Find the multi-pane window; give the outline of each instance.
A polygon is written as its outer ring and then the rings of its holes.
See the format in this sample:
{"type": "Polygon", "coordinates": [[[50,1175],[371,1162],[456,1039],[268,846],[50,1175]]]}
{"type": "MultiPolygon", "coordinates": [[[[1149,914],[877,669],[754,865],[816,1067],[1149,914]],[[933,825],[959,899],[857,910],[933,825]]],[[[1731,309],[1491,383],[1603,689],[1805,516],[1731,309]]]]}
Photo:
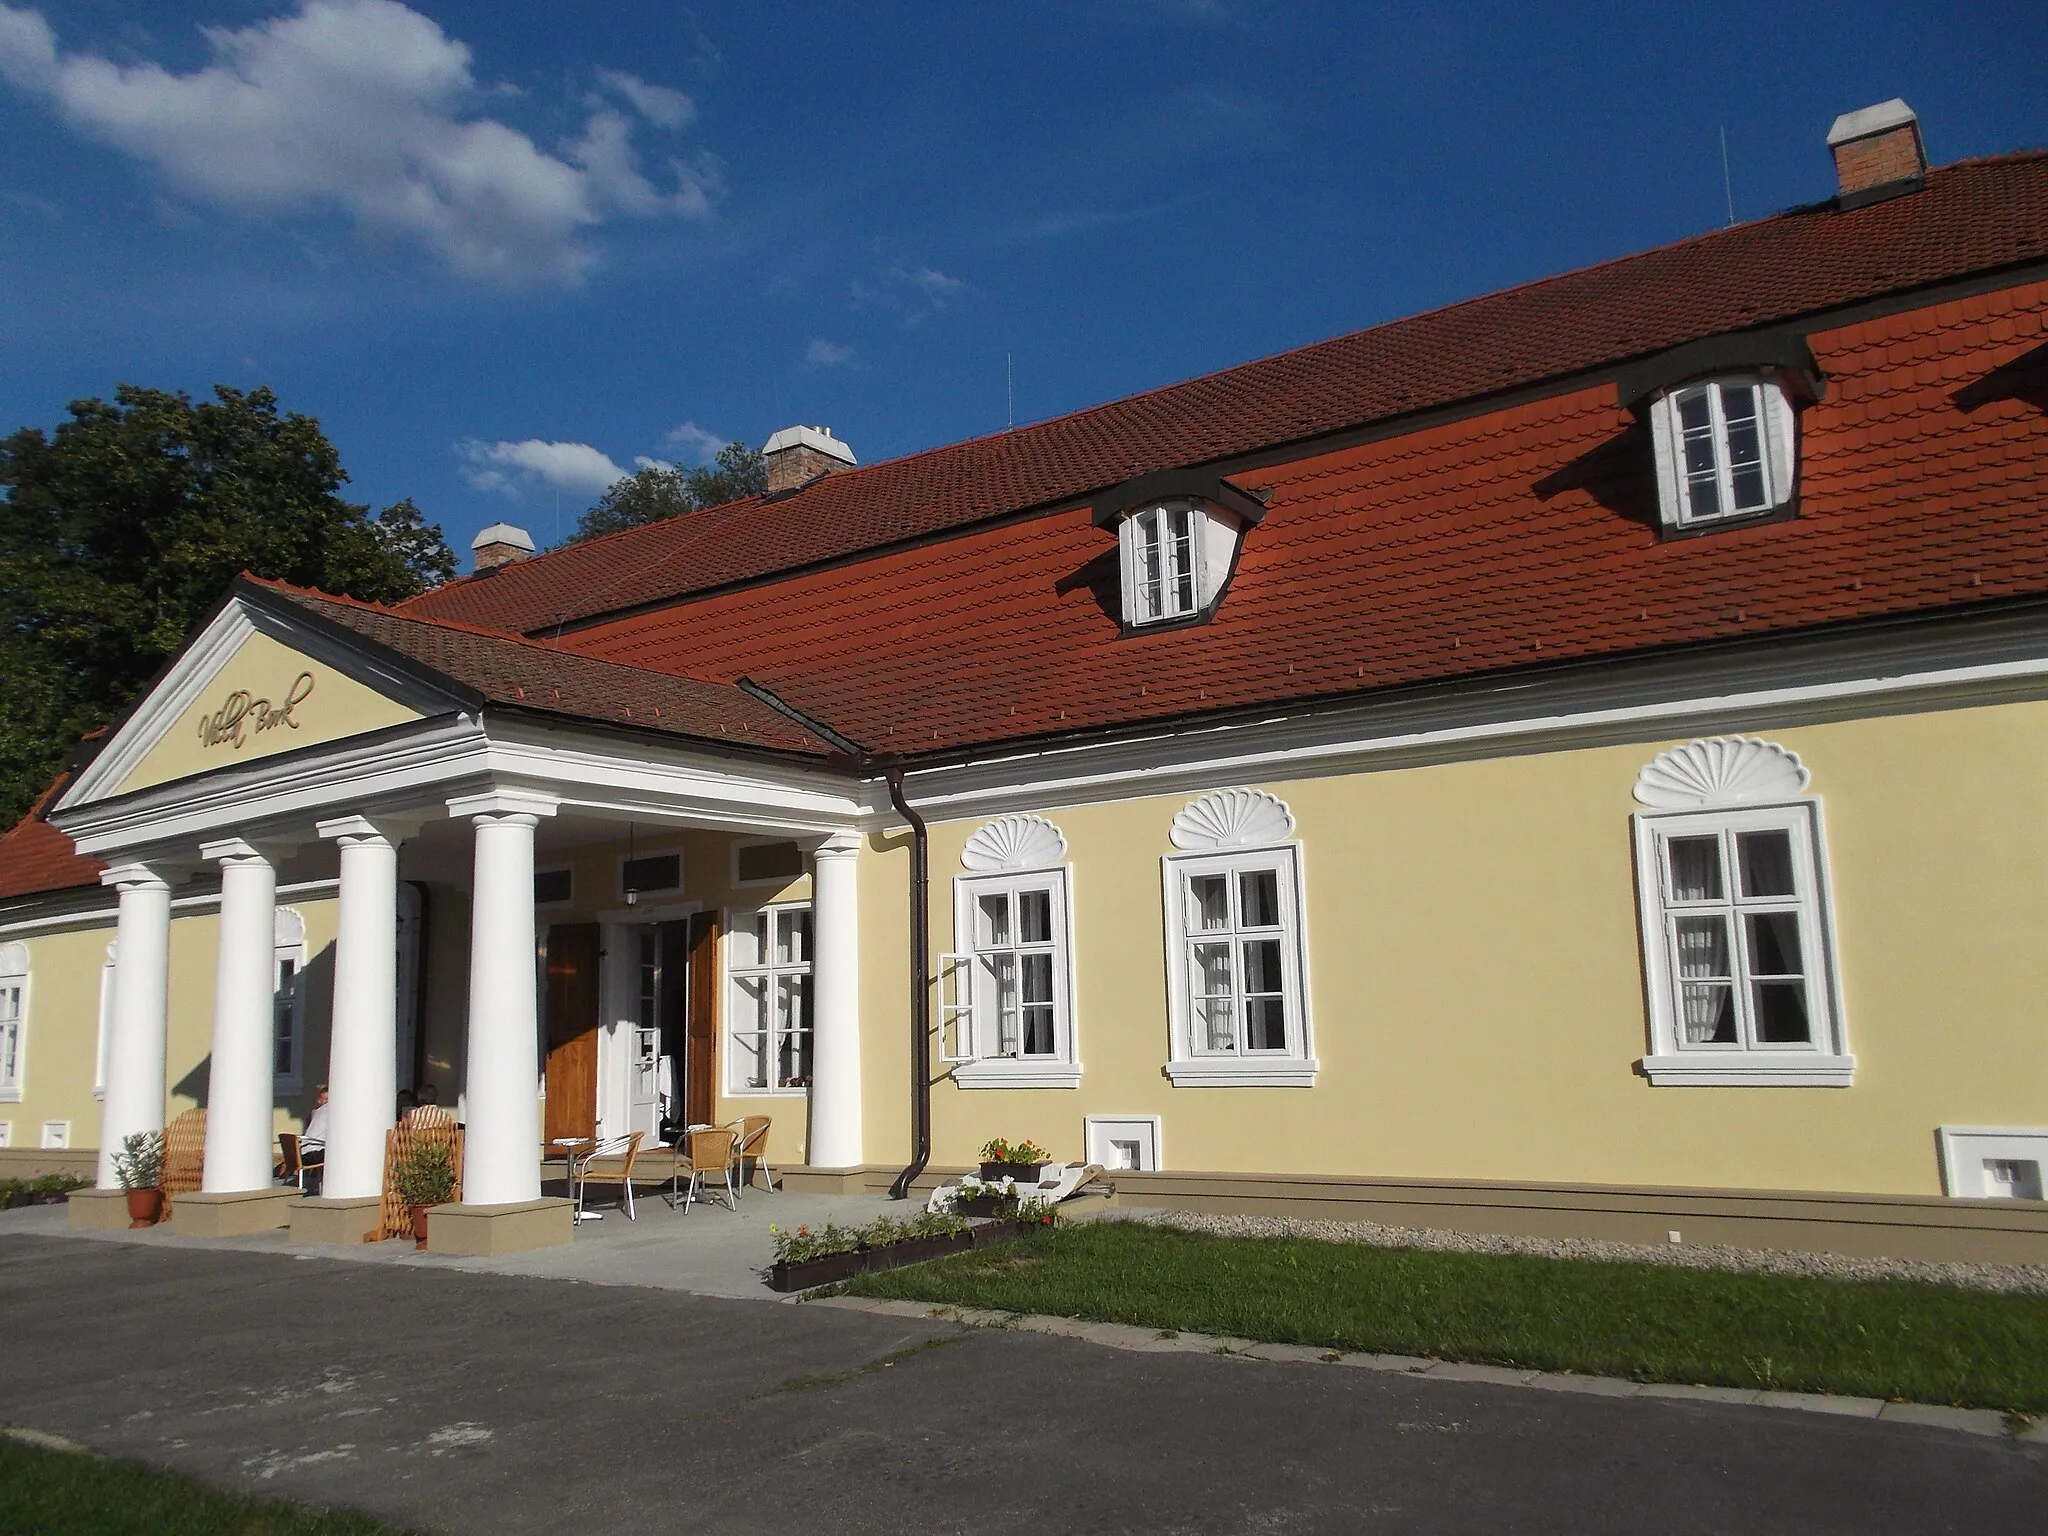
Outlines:
{"type": "Polygon", "coordinates": [[[813,1029],[813,917],[809,904],[788,904],[738,914],[728,942],[729,1001],[728,1005],[729,1087],[735,1094],[806,1090],[810,1083],[813,1029]]]}
{"type": "Polygon", "coordinates": [[[1704,1062],[1719,1057],[1810,1068],[1817,1057],[1840,1056],[1840,1037],[1832,986],[1817,820],[1810,805],[1640,818],[1645,927],[1656,1041],[1652,1068],[1688,1057],[1704,1062]]]}
{"type": "Polygon", "coordinates": [[[956,952],[941,957],[942,1008],[945,1058],[964,1064],[955,1081],[1070,1086],[1079,1079],[1073,1057],[1069,994],[1070,933],[1065,870],[1059,869],[964,878],[956,882],[956,952]]]}
{"type": "Polygon", "coordinates": [[[1792,417],[1779,384],[1767,378],[1749,377],[1709,381],[1682,388],[1662,398],[1654,415],[1663,480],[1664,522],[1675,527],[1689,528],[1763,513],[1784,504],[1790,495],[1792,417]]]}
{"type": "Polygon", "coordinates": [[[23,974],[0,974],[0,1097],[18,1101],[21,1096],[27,975],[23,974]]]}
{"type": "Polygon", "coordinates": [[[1306,1080],[1314,1065],[1308,1058],[1297,852],[1289,847],[1171,858],[1167,862],[1168,932],[1177,1063],[1168,1070],[1177,1080],[1212,1081],[1306,1080]]]}
{"type": "Polygon", "coordinates": [[[1141,625],[1194,614],[1202,604],[1201,553],[1203,514],[1193,506],[1168,504],[1139,511],[1127,519],[1122,532],[1127,621],[1141,625]]]}

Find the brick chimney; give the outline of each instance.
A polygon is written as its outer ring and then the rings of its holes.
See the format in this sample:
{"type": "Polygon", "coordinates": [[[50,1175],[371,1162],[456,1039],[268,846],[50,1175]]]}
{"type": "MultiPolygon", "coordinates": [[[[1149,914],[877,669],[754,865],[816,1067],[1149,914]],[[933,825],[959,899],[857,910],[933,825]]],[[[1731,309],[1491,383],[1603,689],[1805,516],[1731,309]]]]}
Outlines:
{"type": "Polygon", "coordinates": [[[1854,208],[1918,189],[1924,183],[1926,157],[1917,117],[1902,99],[1897,98],[1841,115],[1834,122],[1827,136],[1838,174],[1838,207],[1854,208]]]}
{"type": "Polygon", "coordinates": [[[857,461],[851,449],[832,434],[829,428],[799,425],[781,429],[770,437],[763,451],[767,475],[767,490],[770,495],[796,489],[820,476],[856,466],[857,461]]]}
{"type": "Polygon", "coordinates": [[[535,550],[533,540],[524,529],[501,522],[482,529],[471,542],[475,569],[480,572],[531,557],[535,550]]]}

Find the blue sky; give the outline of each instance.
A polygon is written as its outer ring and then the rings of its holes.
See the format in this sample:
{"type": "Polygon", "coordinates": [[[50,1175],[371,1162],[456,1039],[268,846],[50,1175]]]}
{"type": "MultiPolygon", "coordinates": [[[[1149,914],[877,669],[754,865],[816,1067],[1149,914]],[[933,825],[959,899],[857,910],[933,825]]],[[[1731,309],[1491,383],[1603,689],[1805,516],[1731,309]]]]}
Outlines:
{"type": "Polygon", "coordinates": [[[57,423],[68,401],[128,382],[193,391],[263,383],[326,426],[363,502],[414,496],[463,552],[476,528],[504,517],[548,543],[571,527],[613,467],[686,460],[797,421],[830,425],[867,463],[1005,427],[1057,414],[1508,285],[1708,230],[1726,222],[1719,133],[1726,132],[1736,216],[1752,219],[1832,192],[1824,134],[1836,113],[1901,94],[1917,110],[1935,161],[2048,143],[2048,7],[2040,4],[1253,5],[1232,0],[1084,0],[1036,5],[535,3],[368,0],[0,0],[0,430],[57,423]]]}

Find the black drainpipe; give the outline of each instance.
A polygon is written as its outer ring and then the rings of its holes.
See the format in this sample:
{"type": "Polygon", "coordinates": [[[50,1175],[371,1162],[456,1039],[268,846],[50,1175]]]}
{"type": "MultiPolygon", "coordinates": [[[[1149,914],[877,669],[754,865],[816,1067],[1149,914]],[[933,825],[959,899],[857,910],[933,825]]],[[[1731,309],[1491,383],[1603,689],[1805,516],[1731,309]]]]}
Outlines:
{"type": "Polygon", "coordinates": [[[908,1199],[912,1183],[926,1170],[931,1150],[931,1088],[929,1066],[929,893],[928,838],[926,823],[904,796],[901,769],[890,768],[885,775],[892,804],[912,829],[914,866],[911,895],[910,1058],[914,1150],[911,1163],[899,1173],[889,1192],[892,1199],[908,1199]]]}

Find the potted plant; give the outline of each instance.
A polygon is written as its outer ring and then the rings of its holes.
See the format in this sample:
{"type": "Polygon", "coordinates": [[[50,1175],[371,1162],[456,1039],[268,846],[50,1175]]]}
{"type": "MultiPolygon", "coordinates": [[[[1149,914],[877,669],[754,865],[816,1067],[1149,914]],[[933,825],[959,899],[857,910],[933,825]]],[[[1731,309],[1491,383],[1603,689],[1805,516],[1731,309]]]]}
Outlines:
{"type": "Polygon", "coordinates": [[[993,1183],[1008,1178],[1021,1185],[1036,1186],[1041,1171],[1050,1163],[1049,1154],[1028,1139],[1013,1144],[999,1137],[986,1142],[982,1148],[979,1178],[986,1183],[993,1183]]]}
{"type": "Polygon", "coordinates": [[[164,1139],[160,1131],[134,1133],[124,1137],[121,1149],[114,1157],[114,1170],[125,1192],[131,1229],[151,1227],[161,1219],[164,1197],[162,1182],[164,1139]]]}
{"type": "Polygon", "coordinates": [[[419,1249],[427,1246],[430,1207],[450,1201],[456,1192],[453,1147],[445,1141],[429,1140],[417,1144],[407,1156],[397,1164],[393,1174],[394,1187],[409,1209],[412,1233],[419,1249]]]}

